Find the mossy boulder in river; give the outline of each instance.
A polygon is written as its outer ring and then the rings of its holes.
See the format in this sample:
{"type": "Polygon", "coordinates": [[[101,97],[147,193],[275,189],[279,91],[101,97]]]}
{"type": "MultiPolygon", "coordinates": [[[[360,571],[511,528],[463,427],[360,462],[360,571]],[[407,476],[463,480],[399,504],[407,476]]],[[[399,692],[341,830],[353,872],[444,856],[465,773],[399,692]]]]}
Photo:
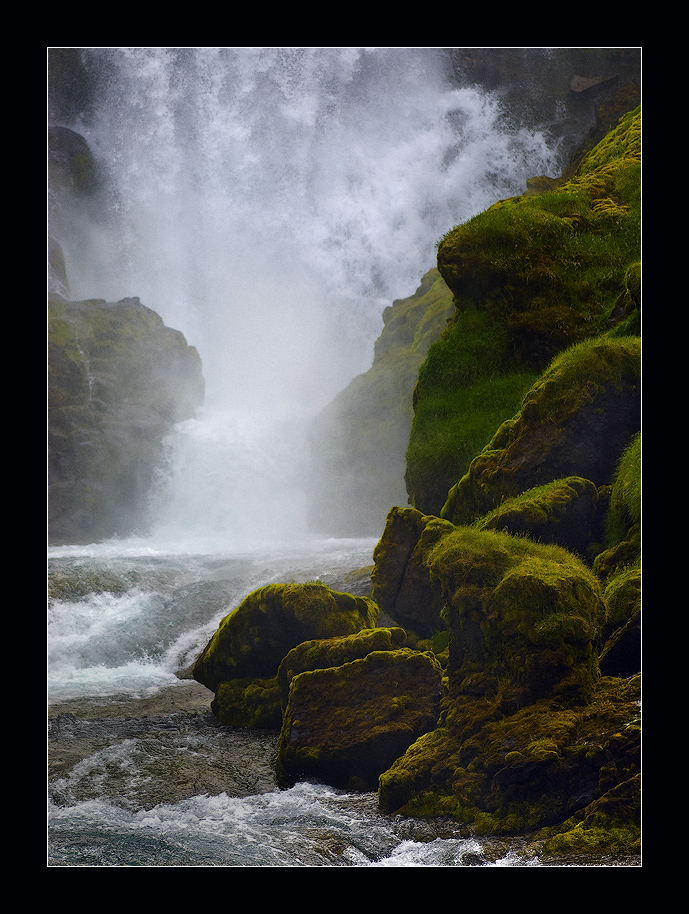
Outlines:
{"type": "Polygon", "coordinates": [[[278,745],[278,773],[283,784],[316,777],[337,787],[375,789],[380,775],[420,736],[436,727],[442,695],[442,669],[432,653],[423,653],[404,648],[399,650],[371,652],[364,658],[336,667],[300,673],[292,680],[278,745]]]}
{"type": "Polygon", "coordinates": [[[193,677],[215,693],[221,682],[239,679],[262,679],[276,677],[281,661],[290,650],[305,641],[353,634],[361,630],[375,627],[379,609],[371,599],[334,591],[318,581],[304,584],[289,583],[268,585],[248,595],[237,608],[225,617],[195,663],[192,672],[193,677]]]}
{"type": "MultiPolygon", "coordinates": [[[[446,691],[438,727],[419,738],[379,779],[379,800],[384,812],[408,815],[449,815],[479,834],[515,834],[541,830],[553,854],[564,848],[580,853],[588,849],[631,852],[638,851],[638,776],[640,768],[640,744],[638,655],[614,656],[615,638],[625,626],[634,626],[635,616],[626,624],[625,604],[635,580],[628,579],[614,619],[602,582],[580,559],[566,549],[501,532],[454,526],[410,509],[394,509],[395,519],[382,538],[373,579],[384,583],[383,596],[396,593],[411,561],[419,601],[425,574],[429,603],[444,604],[440,614],[450,634],[446,691]],[[601,677],[599,665],[604,641],[611,652],[609,663],[627,661],[626,669],[601,677]],[[394,532],[396,540],[405,543],[407,564],[384,541],[394,532]],[[435,531],[426,548],[419,547],[426,528],[435,531]]],[[[378,596],[382,609],[394,615],[396,604],[378,596]]]]}
{"type": "Polygon", "coordinates": [[[381,807],[385,812],[412,815],[448,815],[465,824],[473,834],[535,834],[545,840],[548,853],[639,853],[640,676],[627,679],[608,677],[598,680],[589,702],[565,707],[558,699],[544,698],[510,714],[494,714],[458,731],[454,720],[423,736],[381,776],[379,794],[381,807]]]}
{"type": "Polygon", "coordinates": [[[259,728],[281,729],[283,710],[287,704],[292,679],[301,672],[336,667],[354,660],[363,658],[374,651],[395,650],[405,645],[408,636],[402,628],[376,628],[362,630],[350,635],[305,641],[290,650],[281,662],[276,676],[264,679],[258,678],[233,679],[219,683],[210,709],[222,725],[252,729],[259,728]]]}
{"type": "Polygon", "coordinates": [[[600,581],[575,555],[561,548],[502,533],[458,527],[410,509],[392,509],[394,523],[389,523],[375,554],[374,596],[381,608],[395,619],[405,610],[406,580],[413,580],[414,600],[438,607],[438,618],[450,633],[448,673],[452,695],[491,696],[499,707],[510,708],[549,695],[558,695],[563,700],[584,700],[590,693],[598,675],[596,650],[605,617],[600,581]],[[385,540],[407,524],[416,541],[405,562],[400,562],[385,540]]]}

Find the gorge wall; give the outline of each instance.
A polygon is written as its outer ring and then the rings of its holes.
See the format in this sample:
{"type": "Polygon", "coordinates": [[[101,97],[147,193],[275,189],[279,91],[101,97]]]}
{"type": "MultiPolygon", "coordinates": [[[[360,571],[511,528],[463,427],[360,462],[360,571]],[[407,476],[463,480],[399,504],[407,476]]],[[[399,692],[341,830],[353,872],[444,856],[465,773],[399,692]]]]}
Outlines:
{"type": "Polygon", "coordinates": [[[164,462],[164,439],[174,425],[192,417],[204,399],[204,382],[200,356],[179,331],[166,327],[159,315],[133,297],[112,304],[101,300],[71,302],[67,271],[60,241],[67,205],[76,198],[89,207],[98,184],[97,167],[84,137],[63,127],[51,127],[48,138],[50,228],[48,278],[48,497],[49,543],[88,543],[145,529],[148,518],[147,509],[156,474],[164,462]]]}

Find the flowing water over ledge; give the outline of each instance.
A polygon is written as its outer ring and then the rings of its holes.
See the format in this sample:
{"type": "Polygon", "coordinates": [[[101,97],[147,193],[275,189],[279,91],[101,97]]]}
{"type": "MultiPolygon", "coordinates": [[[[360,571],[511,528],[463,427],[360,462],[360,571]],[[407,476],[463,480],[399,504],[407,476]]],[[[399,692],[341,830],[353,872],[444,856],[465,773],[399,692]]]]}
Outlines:
{"type": "Polygon", "coordinates": [[[133,542],[53,550],[50,558],[49,769],[48,866],[456,866],[639,865],[637,860],[549,862],[540,858],[538,847],[525,840],[478,840],[454,822],[420,821],[379,814],[375,793],[352,794],[317,783],[300,783],[287,791],[277,788],[273,766],[278,735],[273,732],[252,732],[219,726],[210,712],[211,693],[199,684],[176,676],[196,655],[218,623],[249,591],[270,581],[321,579],[337,589],[365,587],[374,544],[372,540],[327,541],[240,554],[165,553],[133,542]]]}

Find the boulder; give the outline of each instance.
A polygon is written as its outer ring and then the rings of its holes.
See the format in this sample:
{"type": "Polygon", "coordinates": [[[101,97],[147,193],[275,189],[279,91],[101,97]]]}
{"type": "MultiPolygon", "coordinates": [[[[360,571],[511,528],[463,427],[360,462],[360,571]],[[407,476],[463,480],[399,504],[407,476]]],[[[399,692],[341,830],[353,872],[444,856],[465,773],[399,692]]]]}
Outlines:
{"type": "Polygon", "coordinates": [[[639,337],[606,338],[600,337],[579,344],[557,356],[525,397],[518,415],[502,425],[484,451],[473,460],[466,475],[451,489],[440,515],[456,524],[468,524],[484,516],[503,502],[537,486],[570,476],[577,476],[589,480],[597,487],[611,484],[622,454],[640,429],[641,414],[640,385],[641,361],[639,337]]]}
{"type": "Polygon", "coordinates": [[[607,501],[600,497],[598,487],[590,481],[577,476],[571,476],[527,491],[516,497],[505,499],[499,506],[477,521],[475,527],[484,530],[499,530],[517,536],[526,536],[536,541],[557,544],[583,557],[592,549],[600,551],[603,535],[603,516],[607,501]]]}
{"type": "Polygon", "coordinates": [[[406,632],[401,627],[365,629],[355,634],[324,640],[306,641],[289,651],[280,664],[277,677],[284,705],[287,704],[292,679],[301,672],[334,667],[363,658],[373,651],[392,650],[404,646],[407,638],[406,632]]]}
{"type": "Polygon", "coordinates": [[[311,777],[342,788],[376,789],[380,775],[421,735],[436,727],[442,694],[442,670],[434,654],[404,649],[372,652],[365,657],[340,666],[300,673],[292,681],[278,746],[278,774],[283,786],[311,777]]]}
{"type": "Polygon", "coordinates": [[[422,515],[418,510],[394,507],[390,510],[383,533],[374,550],[374,566],[372,574],[373,597],[381,611],[401,625],[410,629],[423,638],[429,638],[438,631],[446,628],[441,616],[444,600],[441,587],[437,582],[431,581],[424,563],[427,551],[440,538],[454,529],[451,524],[438,518],[422,515]]]}
{"type": "Polygon", "coordinates": [[[238,679],[263,679],[276,677],[282,659],[295,647],[305,641],[351,635],[363,629],[375,628],[379,608],[371,599],[334,591],[318,581],[303,584],[287,583],[268,585],[250,594],[230,613],[225,617],[193,666],[192,677],[216,693],[220,683],[238,679]]]}
{"type": "MultiPolygon", "coordinates": [[[[441,514],[450,489],[467,474],[473,460],[478,457],[501,425],[513,419],[531,386],[559,353],[580,342],[605,335],[640,335],[640,110],[631,111],[561,181],[533,183],[527,194],[500,201],[468,221],[451,229],[439,242],[437,268],[454,296],[455,314],[440,339],[432,345],[420,369],[414,395],[414,415],[406,457],[406,482],[410,503],[425,514],[441,514]]],[[[581,465],[549,478],[533,478],[521,491],[562,476],[578,475],[600,484],[581,465]]],[[[545,432],[554,431],[562,417],[547,415],[545,432]]],[[[598,434],[605,422],[592,428],[598,434]]],[[[478,512],[478,517],[498,503],[478,512]]]]}
{"type": "Polygon", "coordinates": [[[481,722],[463,739],[451,726],[441,726],[422,737],[380,777],[379,797],[381,809],[386,813],[415,816],[446,815],[466,824],[473,835],[525,834],[545,840],[551,853],[639,853],[640,676],[628,679],[605,677],[597,682],[590,702],[566,708],[556,699],[542,699],[512,713],[481,722]]]}

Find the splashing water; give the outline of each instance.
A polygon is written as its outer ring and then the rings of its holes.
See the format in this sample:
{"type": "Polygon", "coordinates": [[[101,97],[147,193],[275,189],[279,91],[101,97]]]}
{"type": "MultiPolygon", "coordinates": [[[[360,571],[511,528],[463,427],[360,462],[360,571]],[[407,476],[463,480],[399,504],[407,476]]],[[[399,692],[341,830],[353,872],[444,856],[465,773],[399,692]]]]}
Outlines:
{"type": "MultiPolygon", "coordinates": [[[[557,154],[542,134],[510,125],[496,97],[449,82],[441,49],[377,48],[107,48],[85,50],[90,69],[102,76],[94,116],[74,127],[85,135],[107,180],[107,197],[97,220],[76,219],[64,243],[72,299],[138,297],[200,350],[206,381],[206,407],[171,441],[177,475],[154,503],[166,528],[173,517],[187,530],[202,520],[213,528],[223,505],[241,502],[244,519],[278,494],[301,526],[298,475],[304,473],[301,446],[308,420],[356,375],[370,367],[374,342],[382,327],[382,311],[395,298],[411,295],[434,260],[437,240],[450,228],[505,196],[522,191],[527,177],[553,170],[557,154]],[[220,489],[206,483],[223,478],[220,489]]],[[[240,522],[225,510],[227,530],[240,522]]]]}

